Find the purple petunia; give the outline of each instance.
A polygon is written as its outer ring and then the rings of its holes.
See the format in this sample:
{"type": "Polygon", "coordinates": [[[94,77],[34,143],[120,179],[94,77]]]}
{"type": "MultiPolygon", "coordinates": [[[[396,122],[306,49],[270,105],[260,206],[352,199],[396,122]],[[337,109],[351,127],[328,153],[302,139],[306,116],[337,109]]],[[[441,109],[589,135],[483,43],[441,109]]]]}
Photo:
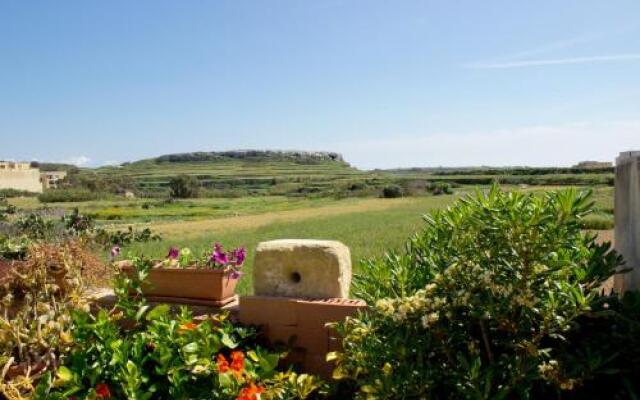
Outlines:
{"type": "Polygon", "coordinates": [[[243,274],[242,272],[234,269],[235,270],[232,270],[229,276],[232,279],[239,279],[243,274]]]}
{"type": "Polygon", "coordinates": [[[223,265],[223,266],[229,263],[229,258],[227,254],[223,251],[223,246],[219,243],[215,243],[214,248],[214,250],[211,257],[211,261],[215,263],[216,264],[223,265]]]}
{"type": "Polygon", "coordinates": [[[244,247],[239,247],[241,248],[237,248],[232,251],[232,257],[233,261],[236,266],[240,266],[243,264],[246,257],[246,251],[244,247]]]}
{"type": "Polygon", "coordinates": [[[169,259],[176,259],[179,257],[180,251],[179,249],[175,247],[171,247],[168,252],[167,257],[169,259]]]}

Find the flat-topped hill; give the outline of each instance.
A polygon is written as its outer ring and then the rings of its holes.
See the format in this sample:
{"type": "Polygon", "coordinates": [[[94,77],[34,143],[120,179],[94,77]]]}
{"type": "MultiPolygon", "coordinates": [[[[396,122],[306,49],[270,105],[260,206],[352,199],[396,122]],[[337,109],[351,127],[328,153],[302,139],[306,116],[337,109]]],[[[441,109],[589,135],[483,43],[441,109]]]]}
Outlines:
{"type": "Polygon", "coordinates": [[[123,164],[119,166],[102,167],[92,171],[102,175],[115,175],[129,177],[134,180],[138,189],[151,192],[165,190],[172,177],[183,174],[197,177],[204,188],[215,190],[241,189],[256,192],[263,192],[267,190],[275,190],[283,194],[298,190],[309,191],[324,191],[329,186],[342,183],[356,177],[362,177],[365,173],[349,165],[340,154],[331,152],[284,151],[268,150],[238,150],[218,152],[198,152],[164,155],[157,157],[123,164]]]}

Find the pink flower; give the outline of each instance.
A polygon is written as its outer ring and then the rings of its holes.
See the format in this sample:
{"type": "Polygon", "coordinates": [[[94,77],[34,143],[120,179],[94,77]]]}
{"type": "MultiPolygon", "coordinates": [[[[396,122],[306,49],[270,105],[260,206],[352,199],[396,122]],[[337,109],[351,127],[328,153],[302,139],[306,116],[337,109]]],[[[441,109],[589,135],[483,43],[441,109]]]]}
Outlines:
{"type": "Polygon", "coordinates": [[[179,257],[180,251],[179,249],[175,247],[171,247],[168,252],[167,257],[169,259],[176,259],[179,257]]]}
{"type": "Polygon", "coordinates": [[[111,254],[111,258],[114,259],[119,256],[120,252],[120,247],[118,246],[113,246],[110,253],[111,254]]]}

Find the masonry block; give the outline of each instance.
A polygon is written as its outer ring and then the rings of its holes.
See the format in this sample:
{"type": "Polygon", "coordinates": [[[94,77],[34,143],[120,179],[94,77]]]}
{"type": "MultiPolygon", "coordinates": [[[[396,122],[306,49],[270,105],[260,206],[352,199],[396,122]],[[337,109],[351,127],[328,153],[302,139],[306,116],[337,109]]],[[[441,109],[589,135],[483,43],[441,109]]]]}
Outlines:
{"type": "Polygon", "coordinates": [[[241,323],[248,325],[256,325],[293,326],[297,325],[297,311],[295,301],[290,298],[259,296],[241,296],[239,303],[239,319],[241,323]]]}
{"type": "Polygon", "coordinates": [[[300,298],[348,298],[351,279],[351,261],[349,248],[341,243],[336,241],[289,239],[264,242],[259,244],[256,251],[254,271],[254,291],[256,295],[293,297],[300,298]]]}

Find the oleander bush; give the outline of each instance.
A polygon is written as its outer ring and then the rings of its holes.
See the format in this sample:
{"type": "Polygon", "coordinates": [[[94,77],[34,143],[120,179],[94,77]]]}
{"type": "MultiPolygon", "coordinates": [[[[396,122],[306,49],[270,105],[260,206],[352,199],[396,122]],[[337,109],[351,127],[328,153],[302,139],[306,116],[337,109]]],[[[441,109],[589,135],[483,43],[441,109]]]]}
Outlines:
{"type": "Polygon", "coordinates": [[[566,352],[557,344],[566,342],[598,298],[598,288],[622,263],[621,257],[606,244],[597,244],[594,236],[581,233],[582,221],[591,211],[590,193],[571,190],[540,195],[501,192],[496,186],[489,191],[461,199],[448,208],[425,217],[426,226],[407,243],[405,251],[389,253],[386,257],[364,263],[354,283],[353,293],[374,305],[371,311],[337,326],[343,337],[343,351],[329,356],[338,362],[333,376],[356,386],[356,399],[523,399],[536,397],[536,393],[570,392],[586,385],[584,377],[572,370],[577,363],[566,361],[566,352]]]}

